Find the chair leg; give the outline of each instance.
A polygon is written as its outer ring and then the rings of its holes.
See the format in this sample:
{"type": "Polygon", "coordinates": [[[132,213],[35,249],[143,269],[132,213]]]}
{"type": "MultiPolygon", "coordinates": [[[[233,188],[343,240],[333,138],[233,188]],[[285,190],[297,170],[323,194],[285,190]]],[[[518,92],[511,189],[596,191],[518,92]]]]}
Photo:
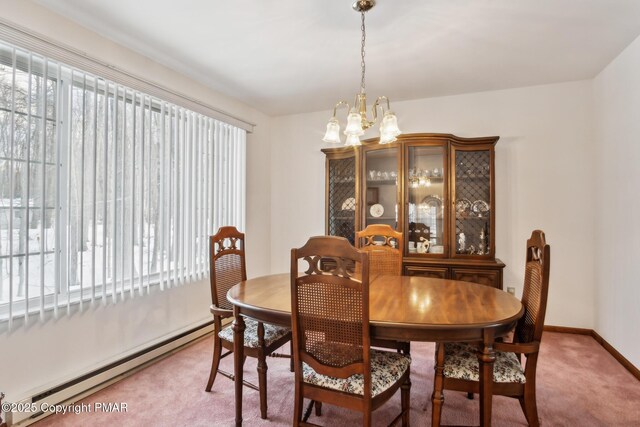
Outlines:
{"type": "Polygon", "coordinates": [[[205,391],[210,392],[216,377],[218,370],[221,357],[222,346],[221,345],[221,341],[217,336],[214,340],[213,356],[211,370],[209,378],[205,391]]]}
{"type": "Polygon", "coordinates": [[[296,380],[294,395],[294,405],[293,426],[299,426],[303,416],[303,398],[301,393],[300,386],[296,380]]]}
{"type": "Polygon", "coordinates": [[[290,372],[294,372],[294,359],[293,344],[293,340],[290,340],[290,356],[291,354],[290,362],[290,372]]]}
{"type": "Polygon", "coordinates": [[[403,354],[409,356],[410,354],[410,342],[407,342],[403,343],[403,349],[402,347],[403,354]]]}
{"type": "Polygon", "coordinates": [[[370,406],[367,410],[366,408],[365,411],[363,413],[363,427],[370,427],[372,422],[372,412],[370,406]]]}
{"type": "Polygon", "coordinates": [[[266,420],[267,416],[267,370],[266,357],[262,351],[258,358],[258,362],[257,367],[259,384],[260,404],[261,418],[266,420]]]}
{"type": "Polygon", "coordinates": [[[318,401],[315,401],[315,415],[317,416],[321,416],[322,412],[322,402],[318,401]]]}
{"type": "Polygon", "coordinates": [[[535,379],[530,382],[529,381],[525,384],[524,397],[519,399],[529,426],[534,427],[539,427],[539,420],[537,410],[536,396],[535,389],[535,379]]]}
{"type": "Polygon", "coordinates": [[[467,399],[472,400],[474,399],[474,393],[470,392],[468,392],[467,395],[467,399]]]}
{"type": "Polygon", "coordinates": [[[432,426],[439,426],[440,424],[442,409],[444,401],[443,389],[444,387],[444,343],[436,343],[436,364],[434,368],[435,372],[434,381],[434,387],[432,397],[432,426]]]}
{"type": "Polygon", "coordinates": [[[309,400],[309,402],[306,408],[303,413],[302,418],[302,424],[307,423],[309,418],[310,418],[312,411],[315,405],[316,401],[312,400],[309,400]]]}
{"type": "Polygon", "coordinates": [[[411,382],[408,376],[406,380],[401,386],[401,398],[402,420],[402,427],[410,427],[410,396],[411,382]]]}

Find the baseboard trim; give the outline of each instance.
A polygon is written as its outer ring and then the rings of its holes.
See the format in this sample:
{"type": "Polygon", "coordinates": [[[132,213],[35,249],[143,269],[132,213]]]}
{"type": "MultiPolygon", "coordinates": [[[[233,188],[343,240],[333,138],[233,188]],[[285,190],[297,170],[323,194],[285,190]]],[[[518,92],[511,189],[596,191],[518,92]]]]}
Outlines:
{"type": "Polygon", "coordinates": [[[640,370],[635,366],[593,329],[579,328],[559,326],[549,325],[545,325],[543,329],[548,332],[568,333],[572,334],[587,335],[593,338],[606,350],[626,369],[637,379],[640,380],[640,370]]]}
{"type": "Polygon", "coordinates": [[[544,325],[544,331],[550,332],[565,333],[573,334],[586,335],[593,336],[591,335],[595,332],[591,329],[582,328],[566,327],[562,326],[544,325]]]}
{"type": "Polygon", "coordinates": [[[640,381],[640,370],[636,367],[627,359],[620,353],[609,343],[599,335],[596,331],[592,331],[591,336],[601,345],[620,363],[631,373],[640,381]]]}

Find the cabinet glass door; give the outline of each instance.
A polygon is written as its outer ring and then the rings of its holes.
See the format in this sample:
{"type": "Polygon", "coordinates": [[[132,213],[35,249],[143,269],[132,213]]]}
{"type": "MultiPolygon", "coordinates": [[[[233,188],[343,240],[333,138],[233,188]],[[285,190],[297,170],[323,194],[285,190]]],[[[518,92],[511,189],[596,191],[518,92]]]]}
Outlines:
{"type": "Polygon", "coordinates": [[[445,147],[441,146],[408,146],[408,161],[406,177],[407,194],[408,193],[406,246],[408,254],[444,254],[446,245],[445,238],[446,173],[444,169],[446,156],[445,147]]]}
{"type": "Polygon", "coordinates": [[[492,161],[490,150],[469,150],[453,149],[455,168],[454,172],[455,222],[454,238],[455,256],[483,256],[492,254],[492,221],[491,178],[492,173],[491,168],[492,161]]]}
{"type": "Polygon", "coordinates": [[[381,149],[372,149],[365,151],[364,156],[365,185],[363,186],[364,202],[364,228],[371,224],[386,224],[397,230],[398,226],[398,187],[399,147],[386,147],[381,149]]]}
{"type": "Polygon", "coordinates": [[[355,180],[356,171],[356,159],[354,155],[346,158],[340,158],[328,159],[327,204],[327,234],[335,236],[339,236],[347,238],[352,245],[355,244],[356,179],[355,180]]]}

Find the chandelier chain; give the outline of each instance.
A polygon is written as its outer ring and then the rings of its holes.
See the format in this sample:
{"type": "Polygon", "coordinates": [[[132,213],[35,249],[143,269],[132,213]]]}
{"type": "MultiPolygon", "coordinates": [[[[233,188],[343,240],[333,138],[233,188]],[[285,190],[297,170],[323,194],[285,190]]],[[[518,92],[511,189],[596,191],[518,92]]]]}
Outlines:
{"type": "Polygon", "coordinates": [[[361,93],[365,94],[365,43],[366,39],[365,20],[365,13],[364,10],[361,14],[361,35],[362,33],[361,40],[361,93]]]}

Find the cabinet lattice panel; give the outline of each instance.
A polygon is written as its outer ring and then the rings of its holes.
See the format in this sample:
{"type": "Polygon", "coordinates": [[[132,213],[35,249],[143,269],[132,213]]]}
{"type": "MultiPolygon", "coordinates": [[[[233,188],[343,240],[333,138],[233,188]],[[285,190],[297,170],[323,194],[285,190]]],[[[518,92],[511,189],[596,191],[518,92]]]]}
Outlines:
{"type": "Polygon", "coordinates": [[[350,158],[330,160],[329,166],[329,234],[347,238],[351,244],[355,244],[355,210],[356,206],[355,201],[355,156],[350,158]]]}
{"type": "Polygon", "coordinates": [[[490,225],[490,217],[493,213],[488,209],[491,204],[490,195],[490,151],[456,151],[456,186],[455,190],[456,198],[456,234],[455,241],[456,253],[481,254],[489,253],[491,243],[489,238],[491,234],[490,225]],[[461,244],[461,232],[465,235],[464,250],[461,244]]]}

